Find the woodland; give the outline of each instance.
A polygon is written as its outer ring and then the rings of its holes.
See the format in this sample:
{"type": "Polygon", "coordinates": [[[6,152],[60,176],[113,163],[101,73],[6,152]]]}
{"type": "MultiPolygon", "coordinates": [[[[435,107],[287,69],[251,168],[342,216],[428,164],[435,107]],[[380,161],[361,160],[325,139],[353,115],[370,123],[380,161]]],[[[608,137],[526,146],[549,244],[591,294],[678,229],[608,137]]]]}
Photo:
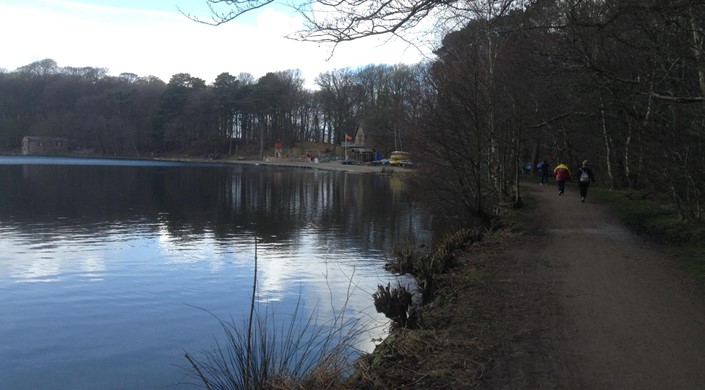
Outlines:
{"type": "MultiPolygon", "coordinates": [[[[638,190],[642,195],[663,198],[684,221],[702,222],[705,181],[705,0],[504,0],[396,2],[345,0],[333,2],[315,1],[318,7],[334,7],[337,17],[325,21],[311,17],[311,8],[300,8],[310,21],[299,38],[339,43],[377,34],[405,35],[406,29],[431,16],[454,27],[443,38],[432,61],[415,65],[371,65],[357,69],[338,69],[317,76],[317,90],[307,90],[297,70],[274,71],[256,80],[250,75],[222,73],[211,84],[185,73],[173,75],[169,81],[129,74],[108,77],[106,69],[59,67],[51,58],[0,73],[0,152],[18,152],[23,136],[58,136],[70,139],[71,147],[111,156],[149,156],[155,153],[199,154],[216,151],[230,156],[252,147],[262,156],[265,147],[278,143],[314,142],[337,145],[361,125],[374,134],[385,153],[391,152],[400,137],[416,162],[419,185],[459,215],[490,224],[498,207],[521,205],[521,165],[547,160],[552,165],[562,161],[572,168],[589,159],[600,184],[613,189],[638,190]]],[[[225,23],[270,1],[207,1],[212,4],[225,3],[233,10],[213,15],[213,24],[225,23]]]]}

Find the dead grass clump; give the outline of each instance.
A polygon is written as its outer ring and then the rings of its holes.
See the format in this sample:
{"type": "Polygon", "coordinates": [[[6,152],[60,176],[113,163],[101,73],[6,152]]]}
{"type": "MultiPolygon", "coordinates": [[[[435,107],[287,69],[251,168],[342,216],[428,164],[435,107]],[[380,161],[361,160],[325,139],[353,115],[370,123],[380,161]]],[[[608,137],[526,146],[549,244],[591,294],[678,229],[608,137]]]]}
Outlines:
{"type": "Polygon", "coordinates": [[[395,260],[386,264],[385,267],[387,271],[400,274],[414,273],[414,259],[417,255],[413,245],[396,246],[392,251],[395,260]]]}
{"type": "Polygon", "coordinates": [[[336,367],[321,365],[308,372],[304,377],[299,378],[295,378],[285,375],[277,375],[268,379],[263,388],[271,390],[294,390],[299,389],[303,390],[312,389],[345,389],[349,387],[340,380],[346,377],[346,373],[336,367]]]}
{"type": "Polygon", "coordinates": [[[389,282],[386,287],[378,284],[378,289],[373,295],[374,305],[377,311],[385,314],[385,316],[393,321],[399,326],[403,328],[413,324],[414,312],[412,301],[412,294],[402,285],[398,282],[397,286],[393,288],[389,282]]]}
{"type": "Polygon", "coordinates": [[[438,344],[436,331],[417,329],[412,330],[402,329],[391,335],[378,346],[373,353],[363,356],[357,360],[354,374],[345,382],[357,389],[368,389],[399,388],[400,384],[413,382],[415,377],[423,378],[424,374],[409,369],[415,365],[425,360],[435,349],[438,344]],[[406,362],[402,366],[398,362],[406,362]]]}

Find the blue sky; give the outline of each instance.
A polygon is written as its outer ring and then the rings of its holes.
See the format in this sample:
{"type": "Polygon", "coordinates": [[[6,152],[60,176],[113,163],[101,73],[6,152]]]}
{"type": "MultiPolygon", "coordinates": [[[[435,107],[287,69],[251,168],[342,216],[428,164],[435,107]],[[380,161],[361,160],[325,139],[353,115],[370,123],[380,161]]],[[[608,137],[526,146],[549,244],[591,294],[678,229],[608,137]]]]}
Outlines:
{"type": "Polygon", "coordinates": [[[330,47],[314,43],[289,41],[282,36],[300,29],[301,23],[297,16],[282,6],[267,7],[247,16],[247,18],[216,27],[195,23],[179,13],[177,8],[204,17],[209,16],[205,0],[2,0],[0,4],[0,69],[10,71],[38,60],[50,58],[62,66],[82,67],[87,66],[107,68],[112,76],[127,72],[143,76],[154,75],[167,82],[174,73],[187,73],[211,83],[218,74],[225,72],[236,75],[242,72],[251,73],[256,79],[271,71],[299,69],[311,87],[314,77],[323,71],[348,67],[355,68],[369,64],[417,63],[423,59],[422,53],[402,42],[385,43],[381,40],[369,39],[340,45],[329,61],[330,47]]]}

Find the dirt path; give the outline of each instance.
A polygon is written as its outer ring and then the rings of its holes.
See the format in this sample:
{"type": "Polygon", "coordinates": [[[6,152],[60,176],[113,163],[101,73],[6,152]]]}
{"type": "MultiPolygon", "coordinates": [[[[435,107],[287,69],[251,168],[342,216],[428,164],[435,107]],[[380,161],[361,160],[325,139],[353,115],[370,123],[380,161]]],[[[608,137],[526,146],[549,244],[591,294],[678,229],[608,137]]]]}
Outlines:
{"type": "Polygon", "coordinates": [[[705,389],[705,301],[701,290],[690,281],[654,246],[625,229],[609,213],[607,207],[589,198],[581,204],[575,185],[569,185],[565,196],[558,197],[554,186],[531,185],[526,190],[530,231],[520,239],[508,254],[522,274],[512,277],[510,297],[515,297],[506,311],[506,320],[513,324],[513,338],[502,346],[504,358],[498,358],[485,383],[488,388],[531,389],[705,389]]]}

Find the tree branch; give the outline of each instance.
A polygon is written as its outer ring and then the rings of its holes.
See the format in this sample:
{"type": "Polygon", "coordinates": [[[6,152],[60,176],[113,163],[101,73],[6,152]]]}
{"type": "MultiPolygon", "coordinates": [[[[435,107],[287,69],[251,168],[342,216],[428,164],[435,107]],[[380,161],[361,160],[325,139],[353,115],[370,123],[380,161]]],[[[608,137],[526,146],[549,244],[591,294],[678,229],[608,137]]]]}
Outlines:
{"type": "Polygon", "coordinates": [[[205,0],[211,12],[211,20],[206,20],[183,11],[180,7],[176,6],[180,13],[193,21],[203,24],[214,26],[218,26],[229,22],[251,11],[261,8],[274,2],[276,0],[247,0],[243,1],[237,0],[205,0]],[[229,11],[225,12],[221,12],[216,9],[216,5],[222,3],[233,8],[229,11]]]}
{"type": "Polygon", "coordinates": [[[686,104],[696,103],[700,103],[705,102],[705,97],[684,97],[674,96],[662,95],[651,91],[648,95],[656,99],[662,100],[670,102],[686,104]]]}

